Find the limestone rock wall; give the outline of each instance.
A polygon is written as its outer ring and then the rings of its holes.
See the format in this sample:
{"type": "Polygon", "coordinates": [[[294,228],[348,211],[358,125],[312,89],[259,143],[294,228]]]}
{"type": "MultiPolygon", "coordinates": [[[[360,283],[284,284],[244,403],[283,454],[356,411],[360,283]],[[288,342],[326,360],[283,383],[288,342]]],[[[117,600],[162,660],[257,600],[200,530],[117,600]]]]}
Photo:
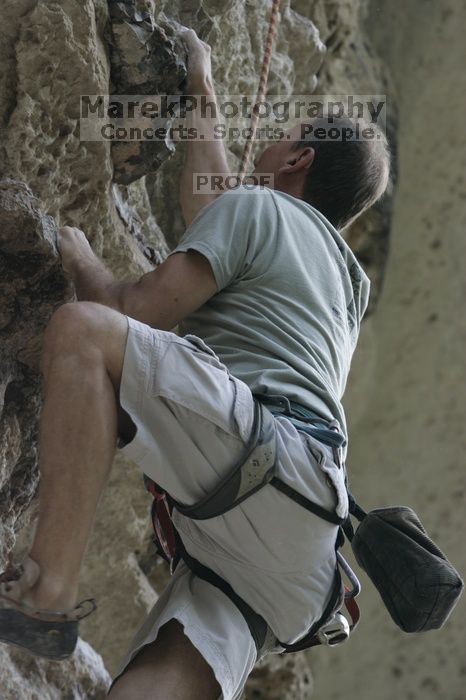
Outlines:
{"type": "MultiPolygon", "coordinates": [[[[53,237],[55,226],[67,223],[84,229],[94,249],[120,278],[136,277],[162,260],[184,230],[177,202],[183,147],[137,152],[79,140],[79,95],[146,89],[180,91],[186,56],[175,35],[176,22],[193,27],[212,47],[215,85],[219,93],[255,94],[269,8],[268,0],[137,0],[119,3],[102,0],[4,0],[0,30],[0,178],[0,217],[0,341],[0,569],[13,547],[25,548],[33,531],[37,475],[36,430],[41,397],[38,367],[41,333],[54,308],[73,294],[60,272],[53,237]]],[[[460,49],[443,55],[439,47],[455,46],[462,18],[459,0],[447,0],[444,10],[430,5],[426,15],[419,0],[397,5],[397,12],[360,0],[282,0],[282,19],[270,74],[271,93],[389,94],[388,130],[395,153],[398,107],[402,121],[399,144],[401,169],[391,247],[389,241],[392,194],[348,232],[348,238],[373,279],[371,311],[355,361],[347,402],[352,438],[348,465],[358,491],[370,507],[406,498],[454,560],[461,515],[460,452],[464,409],[457,388],[464,376],[462,329],[453,310],[462,308],[464,290],[460,281],[463,238],[459,235],[463,185],[452,163],[457,162],[455,135],[435,141],[439,158],[424,146],[434,124],[431,93],[454,107],[443,113],[445,127],[464,110],[459,86],[460,49]]],[[[101,698],[132,636],[167,579],[166,567],[153,559],[148,516],[150,500],[135,467],[117,458],[99,513],[83,571],[81,594],[98,598],[98,613],[83,622],[81,643],[75,657],[64,665],[47,664],[1,647],[0,696],[12,699],[101,698]]],[[[351,645],[329,654],[323,650],[264,661],[252,674],[246,693],[248,698],[299,700],[315,697],[386,698],[395,686],[399,698],[460,698],[460,633],[458,615],[446,631],[422,641],[403,637],[391,626],[368,585],[364,593],[364,620],[351,645]]],[[[241,143],[229,144],[230,165],[237,166],[241,143]]]]}
{"type": "Polygon", "coordinates": [[[73,294],[62,272],[55,244],[56,227],[53,219],[41,212],[38,201],[26,184],[6,179],[0,182],[0,290],[2,301],[0,312],[0,332],[2,339],[0,350],[0,394],[1,398],[0,451],[2,458],[0,465],[0,501],[3,505],[0,526],[0,559],[4,563],[15,542],[15,532],[35,492],[38,480],[36,447],[37,419],[41,398],[39,369],[41,337],[47,321],[54,309],[73,294]]]}
{"type": "Polygon", "coordinates": [[[72,657],[68,660],[61,662],[52,662],[48,663],[30,656],[26,656],[21,650],[7,648],[3,644],[0,648],[0,686],[2,700],[50,700],[67,700],[73,698],[79,698],[91,700],[103,700],[106,696],[111,680],[100,655],[96,653],[88,643],[79,638],[77,647],[72,657]]]}

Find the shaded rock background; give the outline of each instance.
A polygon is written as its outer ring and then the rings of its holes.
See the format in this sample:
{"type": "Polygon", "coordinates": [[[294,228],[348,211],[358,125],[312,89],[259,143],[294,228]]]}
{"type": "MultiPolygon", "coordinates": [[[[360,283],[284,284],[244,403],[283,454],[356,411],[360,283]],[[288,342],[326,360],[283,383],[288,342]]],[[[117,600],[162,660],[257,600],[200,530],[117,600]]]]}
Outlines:
{"type": "MultiPolygon", "coordinates": [[[[465,299],[466,195],[465,191],[466,129],[456,116],[466,110],[466,76],[459,68],[466,61],[466,48],[461,35],[466,19],[465,3],[448,0],[437,4],[410,0],[404,3],[371,2],[365,30],[393,77],[389,97],[397,102],[399,114],[399,172],[390,237],[390,251],[383,289],[375,314],[365,323],[346,396],[352,439],[348,464],[354,490],[369,509],[395,502],[413,506],[428,531],[464,576],[466,571],[464,536],[465,493],[464,488],[466,340],[465,299]]],[[[404,635],[393,625],[373,588],[364,579],[361,600],[365,615],[351,644],[330,655],[314,654],[315,696],[332,700],[364,698],[416,700],[462,700],[465,696],[464,624],[466,608],[464,595],[444,629],[419,635],[404,635]]]]}
{"type": "MultiPolygon", "coordinates": [[[[390,94],[388,129],[393,149],[399,137],[400,177],[391,228],[392,193],[346,234],[373,281],[371,303],[346,396],[351,436],[348,464],[356,493],[370,507],[403,500],[418,511],[428,530],[459,567],[464,556],[460,538],[464,496],[460,475],[465,407],[458,389],[465,380],[464,344],[465,328],[459,310],[464,306],[464,165],[457,154],[464,106],[464,49],[459,37],[466,13],[460,0],[426,4],[418,0],[398,3],[316,0],[285,0],[270,77],[270,93],[390,94]]],[[[106,94],[115,88],[177,91],[182,85],[185,55],[172,31],[176,21],[192,27],[212,46],[215,85],[219,93],[254,94],[270,5],[264,0],[249,4],[240,0],[147,0],[123,4],[132,7],[142,45],[109,23],[109,7],[118,5],[101,0],[6,0],[2,6],[0,53],[0,177],[10,179],[0,187],[0,427],[0,569],[13,545],[21,552],[32,536],[37,478],[36,435],[40,398],[40,335],[54,308],[72,294],[61,274],[53,241],[55,225],[78,225],[118,278],[136,278],[164,258],[184,230],[177,202],[183,147],[139,154],[79,139],[79,94],[106,94]],[[153,76],[144,57],[155,55],[153,76]],[[142,60],[144,70],[137,80],[133,77],[142,60]],[[137,169],[125,180],[129,164],[137,169]],[[168,66],[161,82],[159,66],[168,66]]],[[[148,515],[150,501],[137,468],[118,457],[102,502],[83,571],[81,594],[98,598],[98,613],[82,623],[82,641],[75,657],[64,665],[37,661],[1,646],[0,695],[7,700],[104,698],[111,674],[168,575],[165,566],[153,560],[148,515]]],[[[258,666],[248,683],[247,698],[303,700],[313,697],[387,700],[391,697],[460,700],[463,686],[461,608],[441,633],[406,638],[394,628],[368,584],[363,593],[364,618],[350,645],[328,653],[324,650],[273,659],[258,666]]],[[[229,144],[230,165],[235,169],[242,144],[229,144]]]]}

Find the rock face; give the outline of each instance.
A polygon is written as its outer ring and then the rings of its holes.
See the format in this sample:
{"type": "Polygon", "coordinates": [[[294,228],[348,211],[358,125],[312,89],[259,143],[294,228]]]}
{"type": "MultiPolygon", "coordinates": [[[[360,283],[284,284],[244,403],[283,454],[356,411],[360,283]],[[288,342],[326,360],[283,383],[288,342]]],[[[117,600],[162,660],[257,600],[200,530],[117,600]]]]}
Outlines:
{"type": "MultiPolygon", "coordinates": [[[[176,42],[176,33],[171,39],[162,27],[155,24],[154,17],[150,11],[139,11],[133,2],[109,1],[110,25],[108,36],[110,48],[111,77],[115,93],[121,95],[174,95],[183,93],[180,88],[186,75],[185,65],[179,56],[186,54],[183,43],[176,42]]],[[[128,184],[137,180],[146,174],[157,171],[162,163],[176,150],[174,144],[165,140],[148,141],[120,142],[112,143],[112,156],[114,167],[114,182],[128,184]]],[[[170,125],[168,119],[164,125],[170,125]]]]}
{"type": "MultiPolygon", "coordinates": [[[[74,294],[61,271],[54,240],[56,225],[78,225],[118,278],[136,278],[161,261],[185,228],[177,204],[183,145],[80,141],[79,95],[181,93],[185,74],[186,51],[175,35],[178,23],[192,27],[212,46],[214,78],[218,94],[255,94],[270,2],[245,3],[238,0],[140,0],[119,2],[100,0],[7,0],[3,3],[0,48],[0,291],[0,570],[11,551],[26,548],[34,522],[37,476],[37,422],[41,404],[40,353],[42,331],[54,309],[74,294]]],[[[410,12],[373,9],[355,0],[282,0],[282,17],[269,78],[270,94],[390,94],[387,128],[394,152],[398,104],[404,125],[400,135],[401,177],[396,199],[391,254],[388,246],[393,193],[346,233],[373,281],[371,305],[346,400],[352,435],[348,464],[361,498],[378,505],[407,497],[454,562],[455,532],[460,532],[459,436],[465,411],[456,391],[465,374],[461,341],[465,334],[453,309],[462,307],[464,288],[454,280],[463,259],[458,215],[464,216],[463,184],[447,162],[454,159],[455,139],[436,139],[438,158],[429,158],[427,116],[432,105],[428,87],[447,105],[449,78],[458,109],[448,109],[445,124],[462,111],[462,90],[453,89],[461,56],[443,57],[443,70],[421,50],[425,23],[413,34],[423,10],[419,0],[412,0],[410,12]],[[418,114],[409,103],[419,87],[418,114]],[[403,70],[403,57],[409,57],[410,77],[403,70]],[[374,46],[386,59],[390,72],[380,59],[374,46]]],[[[52,665],[1,646],[0,695],[8,700],[104,698],[112,675],[131,638],[168,578],[166,567],[153,558],[148,516],[150,497],[143,491],[141,474],[118,456],[100,508],[83,571],[81,594],[98,598],[98,612],[81,623],[82,642],[70,662],[52,665]]],[[[347,648],[329,655],[324,650],[265,661],[255,669],[247,686],[247,698],[305,700],[322,687],[327,698],[391,699],[395,683],[398,697],[460,699],[459,614],[447,630],[435,638],[407,639],[390,627],[370,588],[366,588],[362,631],[347,648]],[[367,683],[367,668],[375,681],[367,683]]],[[[436,51],[459,36],[461,5],[451,0],[445,10],[430,8],[429,37],[436,51]]],[[[236,169],[243,144],[228,143],[230,165],[236,169]]]]}
{"type": "Polygon", "coordinates": [[[54,662],[48,663],[42,660],[26,656],[19,650],[2,645],[0,649],[2,700],[42,700],[46,698],[52,700],[70,700],[74,698],[85,698],[89,700],[103,700],[107,695],[107,689],[111,681],[110,677],[103,664],[102,658],[92,648],[88,643],[80,639],[73,655],[70,659],[63,662],[54,662]]]}
{"type": "Polygon", "coordinates": [[[55,244],[56,226],[52,218],[41,213],[38,202],[27,185],[17,181],[6,179],[0,181],[0,290],[2,302],[0,310],[0,334],[2,338],[0,354],[0,500],[2,511],[0,526],[0,560],[4,563],[15,541],[15,533],[36,489],[38,480],[36,447],[37,425],[41,387],[39,365],[42,332],[54,309],[73,294],[63,274],[55,244]]]}

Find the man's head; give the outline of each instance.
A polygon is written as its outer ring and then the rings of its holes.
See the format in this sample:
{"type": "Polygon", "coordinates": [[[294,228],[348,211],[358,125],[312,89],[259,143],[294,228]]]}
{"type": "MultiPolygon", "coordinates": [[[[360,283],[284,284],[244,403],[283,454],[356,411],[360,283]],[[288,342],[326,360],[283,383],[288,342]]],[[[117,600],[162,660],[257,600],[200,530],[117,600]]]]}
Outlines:
{"type": "Polygon", "coordinates": [[[375,125],[344,117],[334,117],[332,123],[325,117],[319,117],[306,124],[299,124],[286,132],[281,140],[266,149],[255,161],[255,173],[274,173],[274,188],[302,199],[316,208],[340,231],[379,199],[388,185],[390,170],[390,157],[386,137],[375,125]],[[375,139],[361,138],[361,131],[368,127],[374,131],[375,139]],[[338,140],[327,136],[330,128],[337,129],[344,137],[338,140]],[[357,135],[357,124],[359,124],[359,138],[348,138],[349,134],[357,135]]]}

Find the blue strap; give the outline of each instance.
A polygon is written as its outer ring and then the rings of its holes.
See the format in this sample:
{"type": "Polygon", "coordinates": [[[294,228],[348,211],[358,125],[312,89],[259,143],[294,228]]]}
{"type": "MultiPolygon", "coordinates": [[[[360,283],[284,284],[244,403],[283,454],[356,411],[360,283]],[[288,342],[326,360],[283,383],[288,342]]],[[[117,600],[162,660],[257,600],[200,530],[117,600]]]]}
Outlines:
{"type": "MultiPolygon", "coordinates": [[[[344,445],[346,441],[343,434],[326,427],[323,423],[322,426],[318,425],[313,426],[306,422],[285,415],[286,418],[299,430],[309,434],[328,446],[335,447],[340,447],[344,445]]],[[[277,411],[270,409],[273,415],[284,415],[282,411],[277,411]]]]}
{"type": "Polygon", "coordinates": [[[273,415],[282,415],[288,419],[296,428],[309,434],[325,444],[337,448],[344,446],[346,443],[346,437],[340,432],[329,428],[330,422],[312,410],[281,395],[254,394],[255,398],[262,403],[264,403],[273,415]]]}

